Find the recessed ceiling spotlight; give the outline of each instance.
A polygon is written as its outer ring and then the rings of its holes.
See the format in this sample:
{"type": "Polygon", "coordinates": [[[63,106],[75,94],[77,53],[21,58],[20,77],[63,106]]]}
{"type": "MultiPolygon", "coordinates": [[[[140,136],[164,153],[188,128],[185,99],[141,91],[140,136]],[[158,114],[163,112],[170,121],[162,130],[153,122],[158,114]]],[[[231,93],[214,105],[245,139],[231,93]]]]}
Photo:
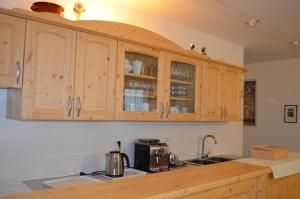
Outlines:
{"type": "Polygon", "coordinates": [[[300,43],[300,41],[296,40],[292,41],[290,41],[289,44],[294,46],[298,46],[300,43]]]}
{"type": "Polygon", "coordinates": [[[255,18],[251,18],[245,23],[248,25],[252,27],[254,27],[258,22],[259,24],[260,20],[255,18]]]}

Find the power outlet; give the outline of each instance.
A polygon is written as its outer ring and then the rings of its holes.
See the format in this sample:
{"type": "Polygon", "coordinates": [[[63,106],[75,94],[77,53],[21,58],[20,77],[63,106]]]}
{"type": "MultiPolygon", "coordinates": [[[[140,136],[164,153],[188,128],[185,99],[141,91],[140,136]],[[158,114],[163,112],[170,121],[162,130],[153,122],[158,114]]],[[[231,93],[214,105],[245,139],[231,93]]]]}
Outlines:
{"type": "Polygon", "coordinates": [[[119,139],[116,139],[112,141],[112,149],[115,150],[119,150],[118,143],[119,141],[121,144],[121,150],[123,150],[125,148],[126,144],[127,143],[123,140],[119,139]]]}
{"type": "Polygon", "coordinates": [[[168,137],[166,138],[161,138],[161,142],[169,144],[171,144],[172,139],[168,137]]]}

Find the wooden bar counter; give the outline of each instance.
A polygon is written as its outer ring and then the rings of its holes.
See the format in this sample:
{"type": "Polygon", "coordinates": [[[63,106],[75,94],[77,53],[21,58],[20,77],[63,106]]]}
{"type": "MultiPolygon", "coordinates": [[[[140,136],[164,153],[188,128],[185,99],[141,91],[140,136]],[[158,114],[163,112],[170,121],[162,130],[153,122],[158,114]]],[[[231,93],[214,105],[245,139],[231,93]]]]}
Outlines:
{"type": "MultiPolygon", "coordinates": [[[[71,186],[66,188],[52,189],[0,197],[2,199],[48,199],[52,198],[59,199],[76,199],[74,198],[86,199],[101,198],[110,199],[123,198],[121,199],[152,198],[160,198],[164,199],[173,198],[225,198],[229,199],[238,198],[269,198],[267,191],[271,181],[271,169],[266,167],[257,166],[231,161],[205,166],[189,167],[167,172],[135,177],[89,184],[83,185],[71,186]]],[[[300,179],[297,175],[296,181],[296,185],[295,199],[299,194],[300,179]]]]}

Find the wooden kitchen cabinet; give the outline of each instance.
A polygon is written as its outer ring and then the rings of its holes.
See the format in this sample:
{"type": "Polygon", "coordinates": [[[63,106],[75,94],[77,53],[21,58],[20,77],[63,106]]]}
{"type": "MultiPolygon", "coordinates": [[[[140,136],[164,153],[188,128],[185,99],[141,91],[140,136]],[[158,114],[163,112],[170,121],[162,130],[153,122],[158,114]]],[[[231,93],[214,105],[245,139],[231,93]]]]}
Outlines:
{"type": "Polygon", "coordinates": [[[119,42],[118,61],[117,90],[117,99],[116,103],[117,109],[117,119],[122,120],[138,120],[161,121],[165,120],[172,121],[194,121],[200,118],[200,92],[201,70],[201,62],[198,60],[170,53],[167,53],[123,42],[119,42]],[[140,71],[137,70],[139,60],[141,65],[140,71]]]}
{"type": "Polygon", "coordinates": [[[73,116],[73,109],[74,73],[76,38],[76,32],[72,30],[52,25],[32,21],[28,20],[27,25],[24,64],[24,78],[22,91],[8,90],[8,105],[7,109],[9,118],[13,118],[29,120],[70,120],[73,116]]]}
{"type": "Polygon", "coordinates": [[[180,198],[184,199],[197,199],[201,198],[212,199],[256,199],[256,180],[254,179],[248,179],[250,180],[243,181],[233,184],[209,190],[209,191],[194,194],[183,197],[180,198]]]}
{"type": "Polygon", "coordinates": [[[78,32],[77,35],[76,62],[75,88],[74,101],[74,120],[113,120],[115,111],[115,89],[116,67],[117,46],[117,42],[118,41],[89,34],[78,32]]]}
{"type": "Polygon", "coordinates": [[[223,67],[223,115],[223,119],[227,121],[241,121],[242,117],[242,94],[243,96],[242,87],[241,71],[236,69],[227,67],[223,67]]]}
{"type": "Polygon", "coordinates": [[[158,121],[162,119],[164,115],[164,103],[163,99],[164,95],[163,89],[164,79],[164,55],[161,51],[123,42],[119,42],[118,47],[117,83],[116,92],[116,120],[135,120],[154,121],[158,121]]]}
{"type": "Polygon", "coordinates": [[[221,115],[222,107],[222,99],[223,95],[222,84],[222,78],[223,72],[221,67],[213,63],[204,62],[202,66],[202,74],[201,95],[201,120],[208,121],[220,121],[222,117],[221,115]]]}
{"type": "Polygon", "coordinates": [[[44,24],[38,22],[28,21],[27,28],[25,53],[24,84],[22,92],[13,90],[9,90],[8,95],[9,99],[8,104],[8,116],[11,118],[37,120],[111,120],[114,118],[114,101],[116,52],[117,44],[115,40],[100,37],[84,33],[79,32],[76,39],[76,31],[51,25],[44,24]]]}
{"type": "Polygon", "coordinates": [[[0,14],[0,88],[22,88],[23,59],[24,49],[25,33],[25,20],[20,18],[10,16],[2,14],[0,14]]]}
{"type": "Polygon", "coordinates": [[[7,118],[26,120],[118,120],[145,121],[241,121],[242,87],[241,78],[246,69],[226,63],[213,60],[194,51],[186,50],[167,39],[153,32],[138,27],[114,22],[94,21],[84,21],[72,22],[56,15],[42,15],[25,11],[0,9],[0,87],[21,89],[8,89],[7,112],[7,118]]]}
{"type": "Polygon", "coordinates": [[[269,199],[295,199],[299,199],[300,197],[300,174],[295,174],[293,175],[276,179],[273,178],[271,174],[265,177],[263,183],[264,181],[263,188],[264,188],[262,198],[269,199]]]}
{"type": "Polygon", "coordinates": [[[164,90],[165,101],[164,106],[165,109],[164,114],[164,119],[171,121],[193,121],[200,120],[200,95],[201,73],[201,61],[176,54],[168,53],[166,57],[165,77],[164,90]]]}
{"type": "Polygon", "coordinates": [[[241,108],[242,102],[242,73],[240,70],[206,62],[203,64],[202,71],[201,102],[201,120],[206,121],[241,121],[242,107],[241,108]]]}

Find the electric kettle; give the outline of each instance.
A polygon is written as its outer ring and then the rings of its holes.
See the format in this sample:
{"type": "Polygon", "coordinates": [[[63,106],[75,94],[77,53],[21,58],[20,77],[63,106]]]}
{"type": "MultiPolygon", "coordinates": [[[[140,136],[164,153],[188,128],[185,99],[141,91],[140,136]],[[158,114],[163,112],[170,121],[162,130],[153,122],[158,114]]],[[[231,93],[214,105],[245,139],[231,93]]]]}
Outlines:
{"type": "Polygon", "coordinates": [[[122,177],[124,173],[124,158],[126,161],[126,165],[129,169],[130,168],[130,164],[128,156],[124,153],[122,153],[119,151],[112,151],[106,154],[106,175],[112,177],[122,177]]]}

